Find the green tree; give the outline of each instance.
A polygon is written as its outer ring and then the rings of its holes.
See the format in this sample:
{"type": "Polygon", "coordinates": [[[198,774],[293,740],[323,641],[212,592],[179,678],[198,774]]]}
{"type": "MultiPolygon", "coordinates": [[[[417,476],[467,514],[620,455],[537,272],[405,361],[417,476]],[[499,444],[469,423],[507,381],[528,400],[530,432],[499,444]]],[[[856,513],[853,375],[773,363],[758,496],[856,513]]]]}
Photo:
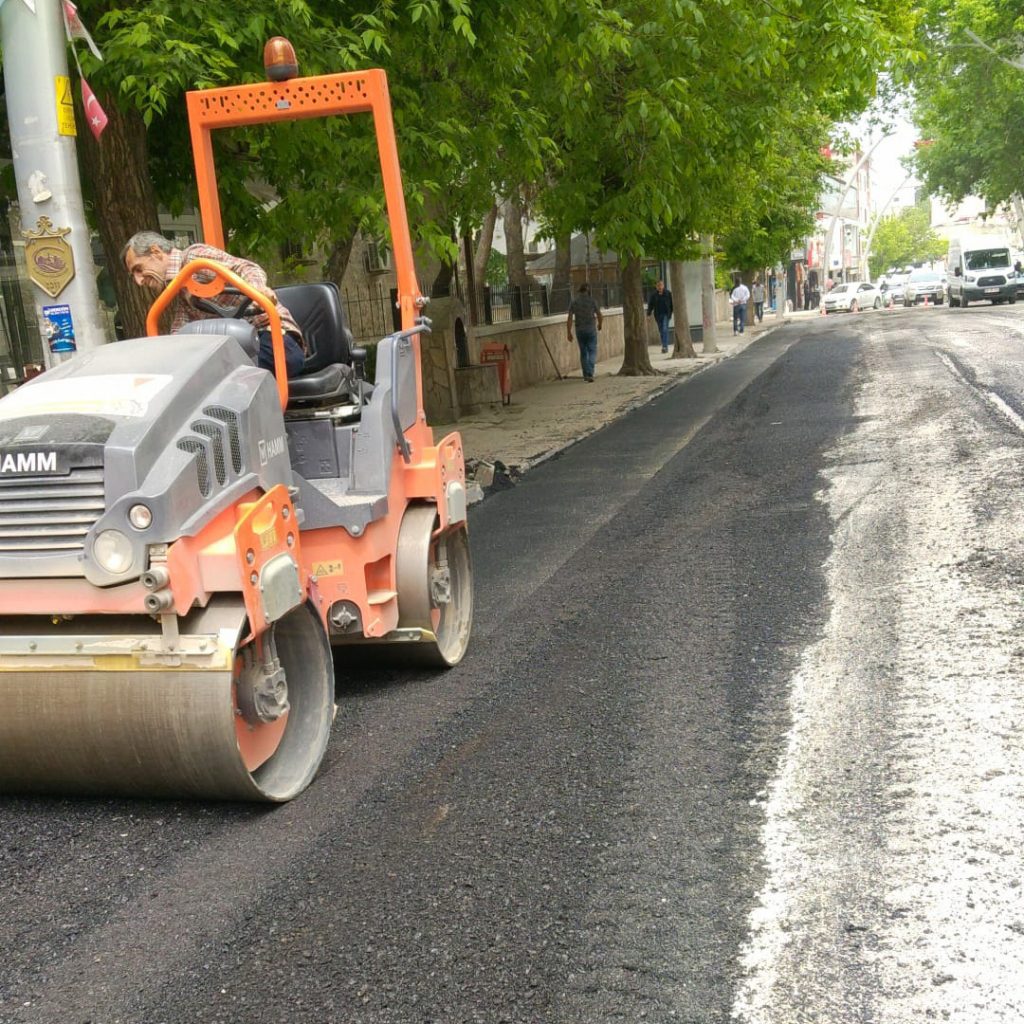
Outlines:
{"type": "MultiPolygon", "coordinates": [[[[127,0],[97,0],[84,10],[105,53],[102,65],[84,56],[84,67],[112,121],[97,144],[88,134],[82,139],[83,159],[106,255],[115,264],[122,240],[140,227],[155,225],[158,205],[178,209],[194,198],[184,98],[187,89],[263,80],[262,47],[269,35],[284,34],[294,42],[303,75],[383,66],[389,73],[411,225],[416,239],[449,262],[456,254],[456,229],[469,232],[488,210],[497,179],[520,181],[540,175],[543,135],[534,110],[521,102],[527,77],[526,56],[516,26],[531,11],[507,10],[495,0],[365,0],[346,4],[343,19],[332,0],[255,1],[219,9],[199,0],[153,0],[143,6],[127,0]]],[[[327,252],[326,276],[341,279],[356,232],[385,233],[375,140],[368,119],[306,121],[265,128],[236,129],[215,133],[224,220],[232,232],[232,246],[263,259],[284,245],[327,252]]],[[[114,276],[132,333],[141,330],[144,307],[122,273],[114,276]]]]}
{"type": "Polygon", "coordinates": [[[937,260],[945,254],[945,243],[931,230],[929,208],[923,204],[906,208],[882,220],[875,233],[869,260],[870,271],[873,278],[883,273],[891,267],[903,267],[907,265],[937,260]]]}
{"type": "MultiPolygon", "coordinates": [[[[654,373],[647,353],[640,286],[640,260],[645,254],[677,259],[692,255],[693,239],[700,234],[720,235],[764,220],[771,235],[772,187],[786,177],[775,174],[778,147],[788,145],[776,124],[794,126],[787,109],[818,122],[847,117],[863,108],[874,91],[878,69],[909,45],[914,20],[906,4],[893,0],[829,0],[809,7],[797,1],[712,0],[654,4],[636,1],[589,9],[581,2],[563,4],[552,27],[551,60],[539,82],[553,113],[569,108],[573,116],[559,118],[556,136],[562,159],[539,204],[554,233],[569,228],[594,231],[599,245],[616,250],[623,258],[626,351],[621,374],[654,373]]],[[[802,147],[805,157],[823,140],[802,147]]],[[[779,206],[792,207],[789,196],[779,206]]]]}
{"type": "Polygon", "coordinates": [[[928,191],[956,203],[968,194],[981,195],[992,207],[1020,193],[1024,179],[1024,111],[1019,100],[1024,83],[1024,71],[1017,65],[1024,50],[1020,5],[1002,0],[923,0],[922,34],[930,58],[911,67],[914,100],[913,116],[922,138],[930,143],[916,151],[916,167],[928,191]]]}

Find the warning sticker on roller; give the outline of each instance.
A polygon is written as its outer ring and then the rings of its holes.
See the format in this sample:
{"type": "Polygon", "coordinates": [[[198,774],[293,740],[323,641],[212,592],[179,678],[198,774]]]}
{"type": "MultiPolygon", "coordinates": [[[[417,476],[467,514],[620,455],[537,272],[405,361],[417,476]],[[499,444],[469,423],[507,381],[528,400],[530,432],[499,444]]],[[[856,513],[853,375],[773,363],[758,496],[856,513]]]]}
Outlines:
{"type": "Polygon", "coordinates": [[[154,398],[172,381],[171,375],[142,374],[111,374],[69,378],[50,381],[43,379],[19,388],[0,402],[0,420],[48,414],[82,414],[134,418],[145,417],[154,398]]]}

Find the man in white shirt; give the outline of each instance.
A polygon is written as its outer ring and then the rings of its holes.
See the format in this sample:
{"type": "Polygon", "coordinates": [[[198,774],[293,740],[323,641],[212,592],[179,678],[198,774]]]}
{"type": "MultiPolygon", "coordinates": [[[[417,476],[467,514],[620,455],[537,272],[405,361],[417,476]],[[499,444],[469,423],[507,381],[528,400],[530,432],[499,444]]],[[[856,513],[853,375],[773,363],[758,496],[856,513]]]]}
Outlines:
{"type": "Polygon", "coordinates": [[[733,312],[733,335],[744,333],[747,304],[750,299],[750,291],[738,276],[734,279],[734,288],[729,296],[733,312]]]}

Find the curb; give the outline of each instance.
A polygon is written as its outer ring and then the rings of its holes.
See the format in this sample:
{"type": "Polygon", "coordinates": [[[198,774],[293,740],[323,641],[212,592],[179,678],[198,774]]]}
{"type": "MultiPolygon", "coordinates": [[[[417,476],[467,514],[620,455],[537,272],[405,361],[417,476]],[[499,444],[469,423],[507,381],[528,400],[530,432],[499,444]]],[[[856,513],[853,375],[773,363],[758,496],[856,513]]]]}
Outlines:
{"type": "MultiPolygon", "coordinates": [[[[698,366],[690,373],[668,375],[665,383],[641,396],[619,410],[612,419],[584,431],[572,438],[551,448],[534,458],[510,467],[498,462],[494,464],[494,482],[485,487],[467,476],[467,498],[470,505],[477,504],[496,492],[506,490],[516,485],[521,477],[532,469],[558,457],[577,444],[622,418],[710,368],[745,351],[749,345],[698,366]],[[480,495],[475,497],[474,491],[480,495]]],[[[775,324],[758,333],[752,344],[790,322],[785,320],[782,324],[775,324]]]]}

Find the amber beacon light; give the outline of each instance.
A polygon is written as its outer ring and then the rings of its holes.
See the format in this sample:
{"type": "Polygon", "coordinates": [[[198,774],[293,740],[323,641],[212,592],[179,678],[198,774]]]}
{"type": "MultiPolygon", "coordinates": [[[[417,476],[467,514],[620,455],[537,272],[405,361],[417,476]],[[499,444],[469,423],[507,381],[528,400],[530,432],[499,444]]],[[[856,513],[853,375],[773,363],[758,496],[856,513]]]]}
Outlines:
{"type": "Polygon", "coordinates": [[[298,73],[297,60],[293,45],[284,37],[277,36],[270,39],[266,44],[264,50],[264,65],[268,80],[276,82],[286,81],[296,77],[298,73]]]}

